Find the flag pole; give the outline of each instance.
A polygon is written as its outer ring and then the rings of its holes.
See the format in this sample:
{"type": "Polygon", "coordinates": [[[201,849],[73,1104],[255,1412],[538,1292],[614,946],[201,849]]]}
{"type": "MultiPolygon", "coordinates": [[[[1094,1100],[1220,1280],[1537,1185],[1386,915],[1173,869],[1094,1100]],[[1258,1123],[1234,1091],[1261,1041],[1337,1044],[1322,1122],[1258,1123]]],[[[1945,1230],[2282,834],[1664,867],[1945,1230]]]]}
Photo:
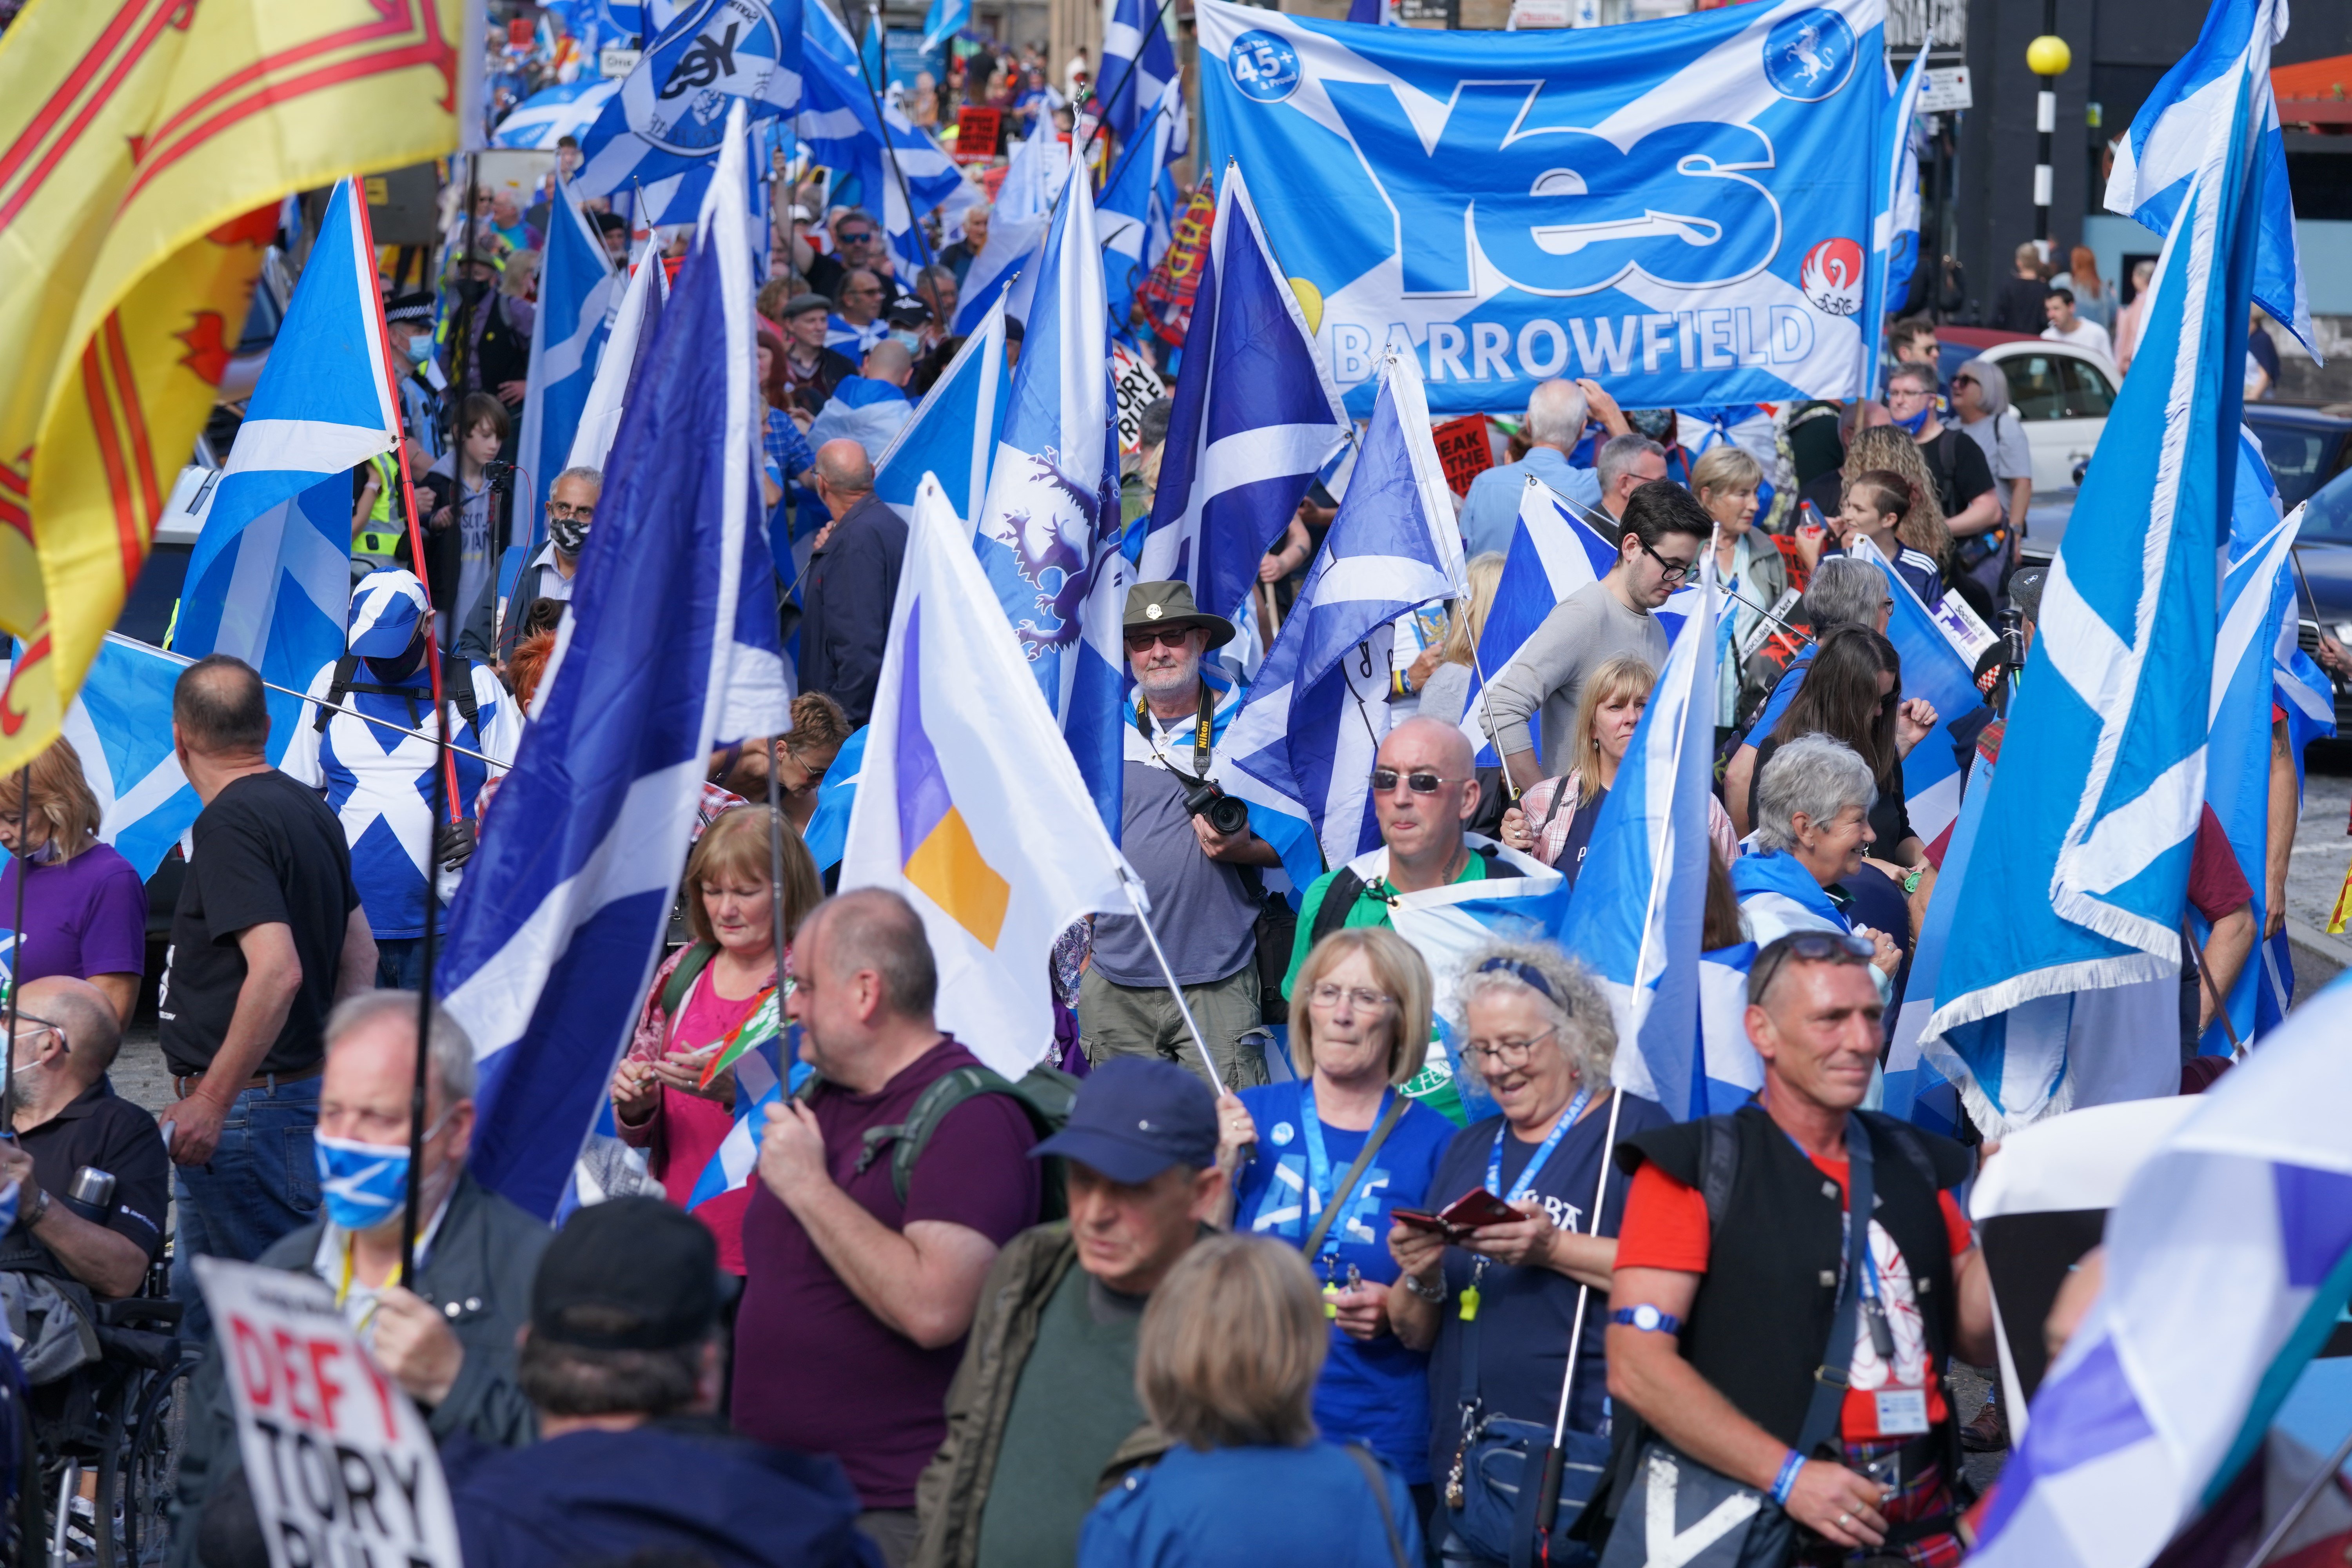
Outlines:
{"type": "Polygon", "coordinates": [[[16,868],[6,1005],[6,1047],[5,1062],[0,1062],[0,1136],[13,1137],[13,1072],[15,1042],[20,1006],[21,974],[25,961],[24,945],[26,888],[32,864],[27,839],[29,816],[30,765],[28,761],[19,769],[19,801],[16,850],[16,868]]]}
{"type": "MultiPolygon", "coordinates": [[[[1564,1469],[1564,1440],[1591,1286],[1581,1281],[1552,1435],[1544,1455],[1534,1525],[1540,1546],[1540,1561],[1549,1563],[1551,1531],[1557,1518],[1559,1493],[1564,1469]]],[[[1624,1095],[1612,1083],[1609,1123],[1603,1141],[1601,1166],[1591,1212],[1591,1235],[1599,1237],[1617,1130],[1624,1095]]]]}
{"type": "Polygon", "coordinates": [[[769,738],[767,795],[772,901],[772,928],[775,967],[779,1032],[785,1025],[782,1010],[787,938],[784,917],[782,820],[778,767],[784,739],[781,735],[769,738]]]}
{"type": "Polygon", "coordinates": [[[1167,960],[1146,911],[1139,885],[1129,876],[1122,876],[1122,884],[1136,920],[1141,927],[1177,1006],[1208,1073],[1213,1088],[1221,1095],[1226,1089],[1200,1028],[1167,960]]]}
{"type": "MultiPolygon", "coordinates": [[[[867,88],[884,152],[908,217],[910,230],[914,233],[925,269],[934,264],[934,258],[919,217],[915,211],[875,82],[866,69],[861,48],[861,79],[867,88]]],[[[887,41],[880,21],[878,6],[870,0],[867,7],[877,44],[884,58],[880,64],[887,67],[887,41]]],[[[887,204],[886,197],[881,222],[886,251],[889,248],[887,204]]]]}

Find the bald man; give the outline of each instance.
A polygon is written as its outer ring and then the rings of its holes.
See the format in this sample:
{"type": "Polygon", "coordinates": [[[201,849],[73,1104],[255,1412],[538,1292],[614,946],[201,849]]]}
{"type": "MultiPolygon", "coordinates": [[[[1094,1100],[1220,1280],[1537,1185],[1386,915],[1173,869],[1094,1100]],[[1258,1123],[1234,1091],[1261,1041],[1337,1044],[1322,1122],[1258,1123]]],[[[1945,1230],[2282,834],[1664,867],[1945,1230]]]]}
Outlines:
{"type": "Polygon", "coordinates": [[[804,584],[799,673],[803,690],[827,693],[838,700],[853,727],[865,724],[870,715],[908,539],[907,521],[873,494],[874,472],[864,448],[854,439],[835,439],[816,447],[815,475],[818,494],[834,520],[819,534],[804,584]]]}
{"type": "Polygon", "coordinates": [[[137,1295],[163,1243],[162,1226],[169,1195],[171,1167],[153,1116],[114,1094],[105,1080],[121,1039],[114,1013],[102,993],[79,978],[52,977],[28,982],[21,990],[14,1044],[13,1142],[0,1142],[0,1189],[19,1182],[19,1224],[0,1239],[0,1270],[71,1277],[101,1299],[137,1295]],[[75,1173],[85,1165],[106,1172],[116,1179],[110,1201],[91,1218],[65,1204],[75,1173]]]}

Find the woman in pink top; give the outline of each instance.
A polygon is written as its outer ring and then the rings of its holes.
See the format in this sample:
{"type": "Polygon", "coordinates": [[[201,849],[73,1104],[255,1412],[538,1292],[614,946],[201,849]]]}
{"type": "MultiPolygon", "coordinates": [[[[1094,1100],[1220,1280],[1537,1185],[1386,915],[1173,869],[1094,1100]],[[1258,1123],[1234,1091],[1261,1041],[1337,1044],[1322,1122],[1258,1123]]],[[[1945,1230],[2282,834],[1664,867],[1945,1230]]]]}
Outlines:
{"type": "MultiPolygon", "coordinates": [[[[656,973],[631,1047],[616,1070],[610,1090],[622,1139],[649,1152],[649,1168],[672,1202],[685,1207],[701,1174],[733,1125],[734,1073],[724,1072],[707,1089],[700,1087],[700,1074],[713,1053],[755,1010],[777,983],[769,811],[745,804],[722,812],[698,840],[687,867],[685,903],[693,945],[670,957],[656,973]],[[681,994],[674,1018],[666,1005],[673,977],[690,963],[698,969],[681,994]]],[[[816,868],[799,834],[787,820],[782,823],[784,871],[782,921],[787,939],[823,896],[816,868]]],[[[693,1211],[714,1232],[722,1266],[740,1276],[744,1271],[740,1230],[749,1186],[720,1194],[693,1211]]]]}

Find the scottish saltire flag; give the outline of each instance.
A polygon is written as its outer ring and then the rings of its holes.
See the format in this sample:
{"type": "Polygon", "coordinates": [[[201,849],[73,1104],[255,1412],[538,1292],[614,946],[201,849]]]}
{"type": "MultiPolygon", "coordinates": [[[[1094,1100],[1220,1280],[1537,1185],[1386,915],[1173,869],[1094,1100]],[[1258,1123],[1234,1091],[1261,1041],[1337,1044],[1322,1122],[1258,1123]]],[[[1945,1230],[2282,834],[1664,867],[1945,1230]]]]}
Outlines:
{"type": "Polygon", "coordinates": [[[1097,226],[1087,170],[1074,166],[1047,242],[992,468],[973,532],[973,547],[1109,833],[1120,830],[1125,665],[1121,629],[1129,569],[1119,548],[1116,432],[1111,421],[1108,339],[1097,226]]]}
{"type": "MultiPolygon", "coordinates": [[[[185,656],[229,654],[256,668],[267,680],[299,691],[342,653],[351,589],[352,468],[394,447],[400,429],[377,290],[375,257],[368,247],[352,180],[334,186],[317,238],[211,500],[185,576],[173,646],[185,656]]],[[[289,737],[307,716],[299,699],[270,693],[273,737],[289,737]]]]}
{"type": "Polygon", "coordinates": [[[619,80],[598,78],[548,87],[518,104],[499,123],[490,141],[493,147],[553,151],[562,136],[583,138],[620,89],[619,80]]]}
{"type": "MultiPolygon", "coordinates": [[[[1681,1120],[1710,1113],[1713,1101],[1701,1047],[1699,966],[1710,855],[1709,805],[1713,778],[1716,638],[1694,635],[1675,640],[1597,818],[1561,932],[1561,943],[1588,967],[1612,1004],[1618,1045],[1612,1079],[1630,1092],[1654,1100],[1681,1120]]],[[[1702,562],[1702,612],[1711,623],[1718,591],[1711,550],[1702,562]]]]}
{"type": "Polygon", "coordinates": [[[2178,1531],[2219,1498],[2257,1447],[2288,1391],[2338,1321],[2352,1288],[2352,1149],[2343,1132],[2352,1116],[2352,977],[2338,977],[2213,1087],[2133,1178],[2105,1223],[2105,1283],[2095,1304],[2041,1385],[1969,1560],[1997,1568],[2144,1568],[2178,1531]]]}
{"type": "MultiPolygon", "coordinates": [[[[1895,310],[1905,298],[1918,258],[1920,215],[1918,163],[1912,128],[1918,96],[1925,79],[1932,35],[1926,38],[1898,83],[1886,67],[1888,96],[1876,144],[1873,201],[1872,302],[1861,319],[1874,321],[1895,310]]],[[[1878,393],[1879,359],[1873,353],[1868,367],[1871,395],[1878,393]]]]}
{"type": "Polygon", "coordinates": [[[1312,331],[1264,236],[1240,169],[1227,170],[1208,254],[1202,264],[1185,348],[1185,373],[1176,384],[1157,493],[1137,568],[1139,581],[1184,581],[1205,609],[1232,618],[1252,601],[1264,553],[1280,538],[1322,465],[1349,437],[1350,424],[1314,349],[1312,331]]]}
{"type": "Polygon", "coordinates": [[[1702,952],[1697,968],[1700,1072],[1706,1097],[1705,1114],[1727,1114],[1763,1089],[1763,1067],[1746,1028],[1747,985],[1759,947],[1751,942],[1702,952]]]}
{"type": "Polygon", "coordinates": [[[1893,605],[1885,632],[1901,659],[1903,700],[1925,700],[1937,714],[1937,726],[1903,759],[1906,810],[1929,858],[1939,864],[1960,809],[1963,775],[1954,746],[1962,726],[1984,705],[1970,668],[1915,592],[1867,539],[1858,539],[1852,553],[1876,564],[1888,584],[1893,605]]]}
{"type": "MultiPolygon", "coordinates": [[[[1456,984],[1472,951],[1493,941],[1545,941],[1557,939],[1571,901],[1565,875],[1531,857],[1475,834],[1465,834],[1472,849],[1512,868],[1516,875],[1489,877],[1400,895],[1391,910],[1392,927],[1420,952],[1432,972],[1433,1012],[1441,1018],[1453,1013],[1456,984]]],[[[1367,885],[1388,875],[1388,850],[1381,846],[1354,858],[1348,864],[1367,885]]]]}
{"type": "MultiPolygon", "coordinates": [[[[1477,766],[1497,766],[1500,760],[1489,737],[1484,692],[1487,680],[1508,666],[1559,605],[1605,573],[1614,558],[1596,568],[1586,541],[1598,537],[1570,518],[1550,489],[1530,473],[1504,568],[1480,631],[1461,729],[1475,748],[1477,766]]],[[[1528,722],[1538,755],[1544,754],[1538,714],[1528,722]]]]}
{"type": "Polygon", "coordinates": [[[515,463],[530,484],[527,537],[534,546],[544,532],[543,510],[549,489],[572,447],[609,332],[615,296],[623,285],[596,231],[591,226],[572,185],[560,186],[552,202],[541,264],[536,320],[515,463]]]}
{"type": "Polygon", "coordinates": [[[740,101],[753,119],[793,112],[801,106],[803,89],[803,0],[692,0],[646,42],[637,64],[580,140],[584,162],[572,181],[580,195],[608,196],[642,186],[646,200],[638,219],[658,225],[688,221],[700,211],[733,104],[740,101]]]}
{"type": "Polygon", "coordinates": [[[2280,0],[2214,0],[2195,46],[2165,74],[2141,107],[2116,149],[2105,198],[2107,210],[2132,217],[2162,237],[2176,224],[2207,147],[2223,118],[2238,111],[2237,74],[2252,62],[2255,76],[2242,110],[2259,118],[2253,155],[2260,165],[2259,228],[2252,298],[2318,358],[2299,258],[2282,132],[2269,74],[2269,53],[2288,31],[2288,6],[2280,0]]]}
{"type": "Polygon", "coordinates": [[[1001,296],[1011,319],[1025,321],[1033,304],[1040,258],[1051,224],[1055,195],[1066,184],[1069,153],[1052,134],[1050,119],[1034,134],[1012,145],[1005,173],[992,208],[988,240],[973,259],[961,292],[956,331],[971,333],[1001,296]]]}
{"type": "Polygon", "coordinates": [[[922,48],[926,54],[945,48],[949,42],[970,23],[971,13],[971,0],[932,0],[925,18],[922,48]]]}
{"type": "Polygon", "coordinates": [[[790,688],[779,647],[758,488],[760,395],[753,365],[752,283],[745,224],[743,112],[736,109],[699,228],[624,417],[572,602],[519,752],[455,902],[436,978],[447,1005],[473,1038],[481,1073],[474,1174],[531,1213],[550,1217],[562,1200],[658,959],[712,747],[788,729],[790,688]]]}
{"type": "Polygon", "coordinates": [[[1161,12],[1161,0],[1104,0],[1105,18],[1097,85],[1098,99],[1095,108],[1108,131],[1123,145],[1135,136],[1138,124],[1145,121],[1168,84],[1180,79],[1172,39],[1173,25],[1161,12]]]}
{"type": "Polygon", "coordinates": [[[1457,595],[1461,580],[1460,541],[1410,359],[1393,358],[1336,518],[1240,713],[1226,732],[1222,749],[1227,790],[1245,801],[1311,821],[1328,865],[1345,864],[1380,843],[1368,783],[1377,747],[1389,730],[1390,659],[1396,619],[1419,605],[1457,595]]]}
{"type": "Polygon", "coordinates": [[[1037,1061],[1054,1037],[1047,959],[1058,934],[1087,912],[1128,912],[1142,887],[1097,816],[1094,795],[1030,671],[1026,648],[994,606],[995,591],[971,552],[969,532],[936,484],[925,483],[918,497],[843,857],[839,888],[886,887],[903,894],[921,915],[939,969],[938,1022],[994,1069],[1016,1079],[1037,1061]]]}
{"type": "MultiPolygon", "coordinates": [[[[202,805],[176,761],[171,726],[173,687],[187,660],[109,632],[63,724],[63,734],[79,755],[84,776],[101,811],[99,837],[130,861],[142,880],[152,876],[175,843],[191,828],[202,805]]],[[[278,723],[274,713],[268,757],[276,764],[289,743],[296,725],[278,723]]]]}
{"type": "Polygon", "coordinates": [[[1005,310],[1001,294],[876,465],[875,494],[911,521],[914,499],[926,474],[935,476],[951,512],[970,521],[985,492],[1010,400],[1013,377],[1006,363],[1005,310]]]}
{"type": "Polygon", "coordinates": [[[2254,100],[2267,60],[2267,23],[2231,73],[2235,110],[2210,118],[2213,135],[2158,263],[2139,377],[2126,378],[2058,553],[1974,854],[2000,877],[1970,877],[1962,890],[1922,1047],[1931,1064],[1957,1085],[1987,1137],[2074,1106],[2171,1091],[2177,1084],[2177,987],[2189,860],[2204,794],[2209,713],[2182,695],[2210,692],[2216,639],[2215,556],[2234,489],[2248,298],[2263,206],[2254,100]]]}
{"type": "Polygon", "coordinates": [[[814,1069],[798,1057],[799,1026],[783,1021],[780,995],[772,988],[752,1013],[727,1037],[701,1078],[707,1087],[723,1071],[735,1076],[733,1124],[699,1174],[685,1205],[690,1212],[723,1194],[745,1187],[755,1169],[767,1109],[801,1086],[814,1069]]]}
{"type": "MultiPolygon", "coordinates": [[[[1953,942],[1955,912],[1962,903],[1998,763],[1998,746],[1980,743],[1954,826],[1945,845],[1926,914],[1914,943],[1904,991],[1883,1067],[1881,1109],[1888,1114],[1948,1135],[1957,1130],[1961,1115],[1958,1090],[1922,1048],[1922,1040],[1937,1004],[1947,951],[1953,942]]],[[[2178,1034],[2177,1012],[2171,1037],[2178,1034]]]]}
{"type": "Polygon", "coordinates": [[[880,221],[895,255],[909,269],[929,259],[915,221],[943,203],[965,183],[961,170],[937,141],[887,101],[870,86],[858,44],[829,5],[818,0],[803,0],[806,47],[802,57],[804,98],[794,126],[804,153],[814,163],[856,177],[864,198],[880,221]]]}
{"type": "Polygon", "coordinates": [[[1159,258],[1150,246],[1152,201],[1160,174],[1175,155],[1169,151],[1184,117],[1181,81],[1171,80],[1154,103],[1140,133],[1128,141],[1098,198],[1098,216],[1108,317],[1115,331],[1125,331],[1136,292],[1159,258]]]}
{"type": "Polygon", "coordinates": [[[606,338],[598,353],[594,374],[576,421],[573,436],[563,465],[603,468],[618,430],[631,383],[649,353],[669,289],[667,271],[658,254],[648,254],[629,275],[606,338]]]}
{"type": "Polygon", "coordinates": [[[1202,0],[1197,9],[1200,85],[1214,166],[1233,158],[1260,178],[1261,207],[1276,252],[1323,298],[1318,341],[1353,413],[1370,407],[1373,370],[1387,349],[1406,345],[1423,360],[1432,407],[1444,415],[1523,405],[1527,386],[1548,376],[1595,376],[1630,408],[1852,397],[1865,388],[1878,331],[1865,307],[1887,129],[1883,0],[1790,0],[1697,12],[1640,26],[1492,33],[1361,27],[1223,0],[1202,0]]]}
{"type": "Polygon", "coordinates": [[[860,726],[843,743],[819,788],[816,807],[803,838],[821,873],[838,864],[845,845],[848,820],[862,773],[863,755],[871,726],[860,726]]]}

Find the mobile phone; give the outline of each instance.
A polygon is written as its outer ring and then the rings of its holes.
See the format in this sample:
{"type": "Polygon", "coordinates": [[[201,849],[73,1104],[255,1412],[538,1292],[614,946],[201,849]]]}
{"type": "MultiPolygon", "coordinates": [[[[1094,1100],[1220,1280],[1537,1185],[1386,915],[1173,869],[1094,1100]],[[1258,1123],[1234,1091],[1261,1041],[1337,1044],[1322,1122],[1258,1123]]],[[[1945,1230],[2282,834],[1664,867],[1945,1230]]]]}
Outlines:
{"type": "Polygon", "coordinates": [[[1423,1211],[1399,1208],[1391,1211],[1392,1219],[1413,1229],[1444,1234],[1451,1228],[1444,1220],[1435,1214],[1423,1211]]]}
{"type": "Polygon", "coordinates": [[[1481,1186],[1465,1194],[1440,1213],[1439,1217],[1451,1227],[1467,1231],[1519,1220],[1525,1216],[1495,1194],[1481,1186]]]}

